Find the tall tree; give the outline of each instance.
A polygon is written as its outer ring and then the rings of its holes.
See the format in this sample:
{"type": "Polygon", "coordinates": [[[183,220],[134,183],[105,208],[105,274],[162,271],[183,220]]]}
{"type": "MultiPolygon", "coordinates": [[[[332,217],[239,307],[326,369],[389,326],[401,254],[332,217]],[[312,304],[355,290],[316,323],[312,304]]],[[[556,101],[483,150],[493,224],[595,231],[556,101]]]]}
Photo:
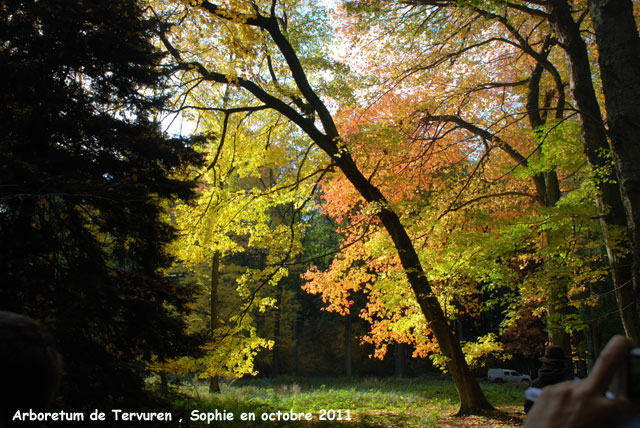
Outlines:
{"type": "Polygon", "coordinates": [[[349,142],[342,138],[329,109],[314,88],[299,55],[313,53],[310,31],[322,32],[313,26],[312,5],[284,11],[278,14],[278,2],[259,3],[255,2],[239,3],[229,8],[205,1],[189,9],[190,29],[185,19],[180,27],[190,31],[162,35],[163,43],[176,62],[176,66],[185,71],[185,80],[195,79],[201,81],[233,86],[250,93],[259,101],[294,123],[330,158],[331,164],[341,171],[358,192],[389,234],[394,244],[415,298],[418,303],[446,358],[446,363],[457,387],[461,402],[460,413],[469,413],[491,408],[466,362],[460,345],[451,329],[427,277],[411,240],[397,214],[382,193],[361,171],[350,152],[349,142]],[[192,31],[207,26],[209,39],[187,40],[192,31]],[[221,63],[212,52],[225,50],[233,55],[234,62],[221,63]],[[214,40],[218,44],[221,39],[231,43],[222,48],[215,48],[209,44],[214,40]],[[200,55],[198,44],[208,45],[210,56],[200,55]],[[233,28],[228,34],[224,27],[233,28]],[[277,64],[272,61],[277,54],[277,64]]]}
{"type": "MultiPolygon", "coordinates": [[[[626,176],[630,171],[626,165],[635,161],[625,157],[633,152],[627,152],[628,145],[618,141],[623,152],[617,154],[617,165],[624,169],[623,176],[617,178],[615,169],[611,167],[611,152],[600,106],[597,99],[587,44],[581,33],[582,18],[583,14],[576,18],[571,5],[565,0],[549,0],[544,3],[546,13],[542,13],[554,29],[565,53],[572,97],[577,108],[581,125],[581,134],[587,158],[592,167],[603,175],[599,183],[599,200],[602,212],[601,222],[607,242],[607,251],[610,259],[620,314],[627,334],[634,342],[640,343],[640,315],[633,286],[633,248],[629,242],[627,220],[621,192],[627,192],[624,186],[633,187],[633,180],[628,181],[626,176]],[[617,234],[625,234],[622,240],[613,237],[617,234]],[[618,245],[610,241],[619,241],[618,245]],[[624,188],[619,188],[620,183],[624,188]]],[[[607,25],[619,25],[613,21],[609,21],[607,25]]],[[[539,15],[539,11],[534,12],[528,11],[539,15]]],[[[600,30],[602,36],[603,26],[600,30]]]]}
{"type": "Polygon", "coordinates": [[[187,347],[183,318],[192,288],[164,274],[171,261],[165,247],[175,238],[175,231],[164,219],[167,200],[194,198],[194,182],[175,177],[199,159],[186,140],[167,138],[153,116],[163,105],[163,74],[160,68],[161,56],[149,41],[156,27],[136,0],[105,2],[94,0],[56,3],[36,1],[4,1],[0,7],[0,63],[4,76],[0,83],[0,113],[2,128],[0,146],[0,307],[44,319],[53,329],[65,361],[66,375],[63,387],[66,401],[79,408],[116,401],[128,403],[141,392],[142,384],[134,369],[136,362],[154,354],[163,359],[187,347]]]}
{"type": "Polygon", "coordinates": [[[640,143],[640,127],[637,119],[640,114],[639,106],[637,100],[640,93],[640,39],[634,15],[633,4],[630,0],[609,1],[591,0],[588,4],[597,40],[598,58],[607,114],[607,124],[621,193],[627,216],[627,223],[632,242],[633,260],[633,276],[636,300],[635,308],[636,312],[640,311],[638,294],[640,289],[640,143]]]}

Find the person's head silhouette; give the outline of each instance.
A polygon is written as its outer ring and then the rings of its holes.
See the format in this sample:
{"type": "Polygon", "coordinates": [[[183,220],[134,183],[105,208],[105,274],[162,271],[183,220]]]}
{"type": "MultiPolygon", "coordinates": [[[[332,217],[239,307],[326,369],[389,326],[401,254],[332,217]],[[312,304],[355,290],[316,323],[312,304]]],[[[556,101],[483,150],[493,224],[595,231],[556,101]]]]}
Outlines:
{"type": "Polygon", "coordinates": [[[10,426],[12,417],[17,410],[26,411],[30,409],[36,412],[46,409],[51,403],[58,386],[61,377],[62,369],[61,357],[53,347],[50,339],[38,322],[26,316],[0,310],[0,427],[10,426]]]}

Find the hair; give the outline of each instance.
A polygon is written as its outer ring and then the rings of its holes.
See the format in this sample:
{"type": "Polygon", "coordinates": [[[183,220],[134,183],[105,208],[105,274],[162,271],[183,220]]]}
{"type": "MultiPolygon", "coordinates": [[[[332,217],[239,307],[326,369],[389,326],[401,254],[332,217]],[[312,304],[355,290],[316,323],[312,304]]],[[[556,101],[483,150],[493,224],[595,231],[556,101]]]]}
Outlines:
{"type": "Polygon", "coordinates": [[[0,425],[7,423],[16,410],[27,410],[42,411],[49,406],[59,385],[62,373],[62,360],[60,355],[54,348],[50,337],[38,322],[26,316],[0,310],[0,425]]]}

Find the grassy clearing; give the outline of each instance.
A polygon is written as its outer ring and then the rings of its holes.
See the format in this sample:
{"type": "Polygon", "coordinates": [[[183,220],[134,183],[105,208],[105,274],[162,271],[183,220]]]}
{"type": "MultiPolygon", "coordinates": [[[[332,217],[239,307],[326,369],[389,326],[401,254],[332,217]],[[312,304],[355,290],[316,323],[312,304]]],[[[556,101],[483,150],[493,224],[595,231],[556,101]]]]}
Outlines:
{"type": "Polygon", "coordinates": [[[209,394],[207,385],[196,383],[182,386],[174,404],[184,410],[182,418],[189,421],[193,410],[223,414],[233,414],[234,421],[192,422],[183,426],[254,427],[342,427],[365,428],[398,427],[511,427],[520,426],[522,417],[523,385],[505,384],[498,385],[483,383],[482,387],[489,399],[500,410],[489,415],[462,418],[453,416],[458,406],[457,392],[451,381],[432,377],[416,379],[390,379],[302,378],[283,377],[276,379],[252,379],[223,383],[219,394],[209,394]],[[291,421],[283,413],[312,413],[312,421],[291,421]],[[241,421],[240,417],[243,413],[255,415],[255,421],[241,421]],[[274,419],[262,421],[263,414],[274,419]],[[278,418],[278,411],[282,412],[278,418]]]}

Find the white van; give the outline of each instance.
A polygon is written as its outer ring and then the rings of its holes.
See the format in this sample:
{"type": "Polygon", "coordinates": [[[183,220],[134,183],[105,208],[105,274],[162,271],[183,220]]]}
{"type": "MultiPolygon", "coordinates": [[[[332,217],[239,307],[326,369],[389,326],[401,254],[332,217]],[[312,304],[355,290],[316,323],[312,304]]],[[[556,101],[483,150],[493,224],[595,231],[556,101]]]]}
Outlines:
{"type": "Polygon", "coordinates": [[[507,382],[524,382],[531,383],[531,378],[529,375],[521,374],[513,370],[505,369],[488,369],[488,380],[498,383],[507,382]]]}

